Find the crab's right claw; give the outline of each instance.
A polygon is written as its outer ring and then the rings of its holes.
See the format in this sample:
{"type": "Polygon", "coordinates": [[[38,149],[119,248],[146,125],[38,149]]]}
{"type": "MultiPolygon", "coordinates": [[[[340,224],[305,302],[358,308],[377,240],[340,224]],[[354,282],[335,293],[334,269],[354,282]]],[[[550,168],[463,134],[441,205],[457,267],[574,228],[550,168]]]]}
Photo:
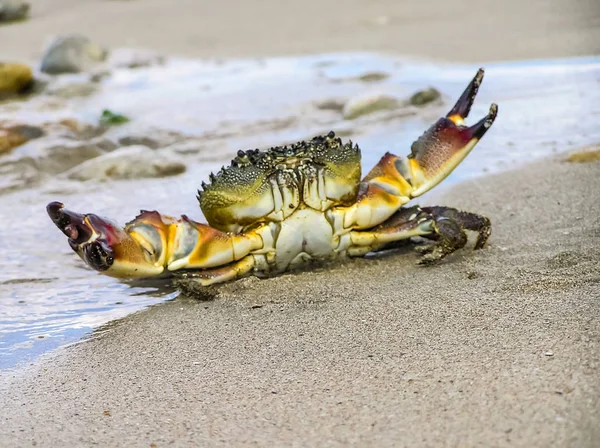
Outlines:
{"type": "Polygon", "coordinates": [[[93,214],[81,214],[65,209],[63,204],[59,202],[53,202],[47,205],[47,212],[54,223],[68,238],[69,245],[88,266],[109,276],[125,278],[132,278],[149,277],[161,274],[164,270],[163,264],[155,262],[156,257],[152,249],[144,247],[122,228],[116,224],[106,219],[93,214]]]}
{"type": "Polygon", "coordinates": [[[422,195],[445,179],[462,161],[469,153],[492,125],[497,115],[498,107],[495,103],[491,105],[488,114],[475,124],[469,127],[465,125],[465,119],[469,113],[480,85],[483,79],[484,72],[481,68],[446,117],[440,119],[423,134],[411,147],[411,155],[401,161],[402,165],[399,170],[411,184],[413,189],[411,196],[416,197],[422,195]]]}

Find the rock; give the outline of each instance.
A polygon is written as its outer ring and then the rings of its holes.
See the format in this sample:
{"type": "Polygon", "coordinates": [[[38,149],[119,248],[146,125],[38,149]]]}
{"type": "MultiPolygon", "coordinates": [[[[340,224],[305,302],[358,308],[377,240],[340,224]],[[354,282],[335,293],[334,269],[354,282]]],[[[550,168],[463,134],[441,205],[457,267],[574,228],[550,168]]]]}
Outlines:
{"type": "Polygon", "coordinates": [[[26,125],[13,125],[4,127],[0,126],[0,155],[6,153],[30,140],[41,137],[44,133],[42,129],[38,127],[26,125]]]}
{"type": "Polygon", "coordinates": [[[98,138],[87,141],[79,141],[62,138],[50,138],[39,141],[36,145],[26,145],[19,149],[19,153],[23,158],[28,157],[32,158],[35,162],[40,172],[53,175],[62,173],[88,160],[96,158],[114,150],[116,146],[114,143],[102,138],[98,138]]]}
{"type": "Polygon", "coordinates": [[[581,163],[600,162],[600,149],[588,149],[576,152],[569,155],[566,161],[572,163],[581,163]]]}
{"type": "Polygon", "coordinates": [[[380,72],[369,72],[359,76],[357,79],[359,81],[368,83],[379,82],[389,78],[390,75],[386,73],[380,72]]]}
{"type": "Polygon", "coordinates": [[[88,159],[104,154],[106,150],[112,150],[110,143],[106,144],[103,140],[94,140],[87,142],[80,142],[67,139],[63,137],[52,137],[48,136],[36,141],[35,143],[31,142],[23,145],[17,150],[0,158],[0,194],[37,184],[42,181],[45,177],[57,175],[88,159]]]}
{"type": "Polygon", "coordinates": [[[329,110],[337,112],[342,112],[344,108],[345,104],[344,99],[338,98],[330,98],[326,99],[320,100],[314,102],[315,108],[322,110],[329,110]]]}
{"type": "Polygon", "coordinates": [[[43,55],[40,70],[45,73],[51,74],[74,73],[78,73],[87,70],[101,62],[105,61],[109,52],[91,41],[87,37],[79,35],[70,35],[57,38],[52,42],[43,55]]]}
{"type": "Polygon", "coordinates": [[[0,98],[7,95],[20,93],[28,89],[33,84],[33,74],[31,69],[27,65],[19,63],[0,63],[0,98]]]}
{"type": "Polygon", "coordinates": [[[25,19],[28,15],[31,6],[27,3],[19,0],[0,0],[0,23],[11,22],[25,19]]]}
{"type": "Polygon", "coordinates": [[[83,163],[69,170],[66,175],[69,179],[78,180],[92,180],[150,178],[165,177],[180,174],[186,171],[186,167],[172,152],[163,150],[156,151],[141,145],[136,145],[122,148],[83,163]]]}
{"type": "Polygon", "coordinates": [[[391,110],[397,108],[400,104],[397,98],[384,94],[369,95],[365,95],[352,98],[345,104],[342,113],[344,119],[349,120],[355,119],[361,116],[366,115],[383,110],[391,110]]]}
{"type": "Polygon", "coordinates": [[[441,98],[441,93],[437,89],[433,88],[428,88],[417,92],[410,97],[409,103],[414,106],[422,106],[430,103],[436,101],[441,98]]]}

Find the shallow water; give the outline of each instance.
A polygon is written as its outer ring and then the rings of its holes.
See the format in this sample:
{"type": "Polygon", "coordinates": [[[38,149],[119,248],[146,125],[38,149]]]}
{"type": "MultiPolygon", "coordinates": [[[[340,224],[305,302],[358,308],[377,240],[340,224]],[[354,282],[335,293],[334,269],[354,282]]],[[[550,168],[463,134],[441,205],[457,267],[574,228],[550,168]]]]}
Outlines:
{"type": "MultiPolygon", "coordinates": [[[[19,119],[30,124],[70,117],[93,124],[104,108],[130,116],[132,122],[108,131],[103,137],[115,141],[123,137],[151,136],[162,146],[180,140],[180,153],[188,168],[187,173],[170,178],[103,182],[74,182],[57,173],[42,175],[31,186],[0,195],[2,222],[0,235],[3,263],[0,273],[0,369],[12,368],[58,346],[75,342],[99,325],[178,295],[162,282],[128,284],[89,271],[70,250],[64,236],[53,226],[45,212],[46,203],[59,199],[73,210],[98,213],[125,223],[141,209],[158,209],[164,213],[202,219],[195,197],[196,188],[209,172],[218,168],[240,149],[269,146],[308,138],[332,129],[358,142],[363,150],[363,167],[367,171],[385,151],[407,155],[411,142],[452,105],[479,67],[463,65],[444,65],[369,54],[337,54],[311,57],[219,62],[172,60],[162,66],[128,70],[115,70],[95,86],[96,93],[75,99],[41,94],[26,101],[0,104],[0,119],[19,119]],[[410,106],[379,112],[351,121],[343,120],[339,111],[319,109],[314,103],[332,99],[341,103],[357,95],[380,92],[403,98],[431,85],[442,92],[443,103],[417,108],[410,106]],[[360,76],[375,73],[388,75],[378,82],[364,82],[360,76]]],[[[486,77],[471,114],[471,122],[484,115],[492,101],[500,105],[499,117],[487,136],[443,185],[513,167],[538,157],[600,141],[600,57],[565,60],[486,64],[486,77]]],[[[0,158],[0,162],[18,161],[44,141],[34,141],[0,158]]],[[[66,83],[78,81],[78,76],[64,78],[66,83]]]]}

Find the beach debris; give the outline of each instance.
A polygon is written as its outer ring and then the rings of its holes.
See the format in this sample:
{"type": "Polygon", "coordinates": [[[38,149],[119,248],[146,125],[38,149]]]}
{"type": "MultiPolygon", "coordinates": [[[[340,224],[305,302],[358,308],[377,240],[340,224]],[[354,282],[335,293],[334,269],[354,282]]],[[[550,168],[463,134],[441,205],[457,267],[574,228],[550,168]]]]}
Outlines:
{"type": "Polygon", "coordinates": [[[45,51],[40,64],[40,71],[44,73],[55,75],[67,73],[78,73],[86,71],[97,65],[99,63],[105,61],[108,55],[108,51],[84,36],[80,35],[67,35],[56,38],[48,47],[45,51]]]}
{"type": "Polygon", "coordinates": [[[111,126],[118,125],[126,123],[130,121],[129,118],[121,114],[116,113],[105,108],[102,113],[100,120],[100,125],[111,126]]]}
{"type": "Polygon", "coordinates": [[[6,23],[18,21],[26,19],[29,13],[30,9],[29,3],[18,0],[0,0],[0,23],[6,23]]]}
{"type": "Polygon", "coordinates": [[[153,150],[143,145],[135,145],[118,149],[114,151],[86,161],[64,173],[69,179],[78,180],[106,180],[113,179],[117,180],[126,179],[155,178],[173,176],[185,172],[186,166],[176,155],[169,151],[161,150],[153,150]]]}
{"type": "Polygon", "coordinates": [[[24,92],[32,85],[34,80],[31,68],[25,64],[19,63],[4,63],[0,62],[0,100],[3,97],[24,92]]]}
{"type": "MultiPolygon", "coordinates": [[[[252,275],[275,274],[306,265],[313,261],[328,261],[348,257],[361,257],[373,252],[389,250],[391,245],[410,241],[412,237],[421,236],[434,241],[417,262],[421,265],[434,264],[467,244],[467,230],[477,233],[474,249],[484,248],[491,233],[491,223],[487,217],[442,206],[423,207],[406,205],[410,200],[426,193],[448,176],[480,141],[495,121],[498,106],[491,104],[488,114],[471,126],[464,124],[483,77],[483,70],[479,70],[455,105],[412,144],[410,156],[401,158],[388,152],[363,178],[360,147],[349,140],[345,142],[332,131],[307,140],[263,150],[240,150],[228,166],[207,176],[207,182],[201,182],[197,198],[206,223],[196,222],[184,215],[178,218],[161,214],[157,211],[143,211],[123,228],[95,214],[81,214],[68,210],[60,201],[47,204],[48,216],[68,239],[70,246],[88,266],[107,275],[122,278],[148,278],[168,273],[178,277],[176,287],[197,297],[203,294],[181,285],[184,279],[198,284],[199,288],[252,275]]],[[[138,146],[120,149],[71,169],[67,176],[76,179],[110,179],[165,175],[183,171],[184,165],[173,164],[174,153],[138,146]],[[165,163],[158,162],[160,156],[165,156],[165,163]]]]}

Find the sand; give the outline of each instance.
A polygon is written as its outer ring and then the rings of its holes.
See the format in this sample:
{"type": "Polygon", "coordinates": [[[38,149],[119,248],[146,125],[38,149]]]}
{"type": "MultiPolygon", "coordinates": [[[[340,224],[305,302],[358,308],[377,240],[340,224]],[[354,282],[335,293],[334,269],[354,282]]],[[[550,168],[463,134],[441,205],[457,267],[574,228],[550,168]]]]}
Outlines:
{"type": "Polygon", "coordinates": [[[55,35],[70,32],[79,32],[108,47],[137,47],[150,48],[165,54],[212,58],[308,54],[343,51],[364,51],[389,52],[454,61],[474,62],[501,60],[576,56],[600,53],[600,6],[597,0],[481,0],[477,1],[413,0],[307,0],[288,2],[274,0],[230,1],[184,0],[29,0],[32,5],[31,21],[0,27],[0,59],[37,60],[48,41],[55,35]]]}
{"type": "Polygon", "coordinates": [[[93,339],[58,351],[30,369],[5,375],[0,398],[3,405],[0,432],[1,446],[137,446],[351,446],[594,446],[600,436],[600,262],[600,163],[565,163],[562,156],[514,171],[467,182],[444,192],[435,202],[484,213],[492,218],[494,226],[490,247],[481,251],[463,250],[436,267],[415,267],[416,254],[409,250],[374,259],[354,261],[309,273],[290,274],[267,280],[251,278],[220,287],[211,302],[181,297],[98,329],[93,339]]]}
{"type": "MultiPolygon", "coordinates": [[[[436,267],[415,267],[416,255],[410,251],[267,280],[248,279],[220,287],[211,302],[181,297],[100,328],[90,340],[55,351],[27,368],[1,374],[0,393],[0,446],[306,446],[596,446],[600,436],[600,200],[600,163],[566,163],[563,155],[510,172],[482,178],[441,191],[435,202],[489,215],[494,225],[489,248],[478,252],[464,249],[436,267]]],[[[227,4],[220,2],[170,2],[146,0],[122,1],[41,0],[33,3],[33,17],[29,22],[0,27],[1,57],[34,60],[46,35],[66,31],[80,31],[109,46],[147,46],[165,53],[204,57],[257,56],[350,50],[390,51],[461,61],[474,61],[596,54],[600,51],[599,9],[593,1],[476,2],[445,2],[351,1],[340,11],[339,2],[308,0],[291,4],[270,1],[227,4]]]]}

